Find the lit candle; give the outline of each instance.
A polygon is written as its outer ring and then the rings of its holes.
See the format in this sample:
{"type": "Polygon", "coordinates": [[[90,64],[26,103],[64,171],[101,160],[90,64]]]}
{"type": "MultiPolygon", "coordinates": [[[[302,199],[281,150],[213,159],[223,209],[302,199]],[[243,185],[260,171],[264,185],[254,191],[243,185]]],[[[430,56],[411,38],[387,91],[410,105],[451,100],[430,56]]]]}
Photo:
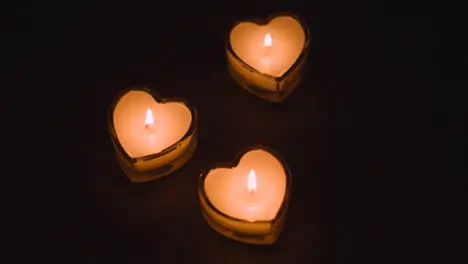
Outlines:
{"type": "Polygon", "coordinates": [[[301,72],[306,58],[309,42],[309,36],[305,25],[301,23],[299,19],[292,15],[282,14],[278,16],[273,16],[264,21],[259,22],[258,24],[248,21],[238,23],[230,32],[227,48],[229,67],[232,76],[241,85],[260,97],[269,101],[278,102],[284,100],[298,84],[301,78],[301,72]]]}
{"type": "Polygon", "coordinates": [[[291,184],[290,174],[286,164],[274,151],[265,147],[259,146],[241,152],[236,160],[235,166],[220,166],[202,173],[199,183],[199,194],[203,214],[208,223],[217,231],[226,236],[246,243],[263,244],[271,244],[275,243],[281,231],[284,221],[288,203],[289,192],[291,184]]]}
{"type": "Polygon", "coordinates": [[[167,175],[182,166],[191,156],[196,146],[196,113],[194,109],[190,109],[183,101],[159,99],[157,95],[145,88],[137,88],[125,91],[119,95],[111,108],[109,116],[109,127],[119,163],[124,171],[130,179],[135,182],[147,181],[167,175]]]}

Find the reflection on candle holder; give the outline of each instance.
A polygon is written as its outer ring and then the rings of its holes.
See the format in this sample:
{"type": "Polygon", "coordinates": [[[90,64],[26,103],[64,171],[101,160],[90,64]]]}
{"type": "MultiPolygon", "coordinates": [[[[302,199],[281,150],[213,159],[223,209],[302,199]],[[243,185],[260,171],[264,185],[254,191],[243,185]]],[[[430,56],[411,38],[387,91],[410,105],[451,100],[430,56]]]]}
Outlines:
{"type": "Polygon", "coordinates": [[[198,191],[203,216],[207,222],[214,230],[227,237],[242,242],[254,244],[275,244],[284,226],[291,190],[291,173],[285,161],[273,149],[260,145],[245,149],[238,154],[234,162],[229,164],[218,164],[214,168],[204,171],[199,178],[198,191]]]}
{"type": "Polygon", "coordinates": [[[269,17],[263,20],[256,19],[243,21],[236,24],[228,35],[226,43],[226,47],[228,62],[228,68],[231,75],[240,85],[259,97],[265,100],[273,102],[282,102],[295,89],[301,80],[310,42],[310,34],[305,23],[296,16],[288,13],[281,13],[269,17]]]}
{"type": "Polygon", "coordinates": [[[108,117],[108,124],[112,142],[115,150],[118,163],[131,182],[145,182],[165,176],[173,172],[185,164],[193,154],[197,144],[197,114],[194,108],[189,107],[187,103],[179,99],[162,99],[150,89],[137,87],[125,90],[118,95],[111,105],[108,117]]]}

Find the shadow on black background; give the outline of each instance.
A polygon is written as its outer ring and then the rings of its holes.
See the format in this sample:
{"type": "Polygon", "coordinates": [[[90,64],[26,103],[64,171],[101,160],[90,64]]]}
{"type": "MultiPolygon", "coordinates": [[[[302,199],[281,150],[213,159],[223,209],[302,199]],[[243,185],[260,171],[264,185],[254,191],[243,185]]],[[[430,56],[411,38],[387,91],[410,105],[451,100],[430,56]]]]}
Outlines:
{"type": "MultiPolygon", "coordinates": [[[[405,157],[401,143],[414,138],[414,149],[429,136],[419,133],[417,117],[432,105],[435,97],[434,83],[426,77],[439,74],[433,54],[439,43],[430,17],[391,15],[384,4],[347,2],[275,2],[225,1],[221,3],[161,4],[109,4],[18,7],[14,13],[16,23],[12,28],[10,80],[15,88],[23,87],[21,96],[27,95],[32,105],[39,104],[30,117],[38,134],[29,142],[41,153],[29,163],[15,158],[8,164],[11,186],[25,186],[23,195],[10,195],[14,210],[22,221],[11,220],[25,231],[25,237],[12,234],[11,245],[47,255],[50,262],[65,263],[349,263],[398,263],[402,257],[401,247],[405,244],[400,235],[400,198],[402,190],[401,163],[404,158],[418,164],[407,148],[405,157]],[[269,247],[253,246],[231,241],[214,232],[201,218],[196,187],[199,172],[215,163],[231,161],[241,148],[262,142],[279,151],[289,164],[293,175],[293,194],[285,228],[277,244],[269,247]],[[177,96],[188,99],[199,111],[200,144],[190,162],[174,174],[161,180],[143,184],[130,184],[115,162],[107,128],[107,112],[111,101],[121,89],[145,84],[163,96],[177,96]],[[278,11],[291,11],[306,19],[312,34],[312,44],[303,82],[284,103],[278,104],[264,102],[237,86],[227,73],[224,45],[224,38],[233,23],[246,17],[261,17],[278,11]],[[61,138],[61,146],[51,144],[61,138]],[[26,171],[26,177],[14,176],[26,171]]],[[[9,123],[22,128],[11,132],[29,139],[31,134],[15,113],[9,123]]]]}

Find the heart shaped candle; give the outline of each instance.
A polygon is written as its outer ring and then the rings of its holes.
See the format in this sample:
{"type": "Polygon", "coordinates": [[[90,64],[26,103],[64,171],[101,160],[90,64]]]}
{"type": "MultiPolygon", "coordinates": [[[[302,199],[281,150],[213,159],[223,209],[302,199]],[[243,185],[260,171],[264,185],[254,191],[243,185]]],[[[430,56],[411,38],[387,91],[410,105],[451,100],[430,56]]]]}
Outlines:
{"type": "Polygon", "coordinates": [[[309,34],[305,25],[296,16],[288,14],[281,14],[269,17],[265,20],[246,21],[236,24],[230,32],[227,47],[227,52],[230,72],[234,79],[241,85],[263,99],[275,102],[283,101],[294,89],[301,80],[301,74],[307,54],[309,43],[309,34]]]}
{"type": "Polygon", "coordinates": [[[242,151],[236,159],[234,165],[221,165],[202,173],[199,182],[199,194],[203,214],[208,223],[218,232],[230,238],[247,243],[260,244],[271,244],[275,243],[282,229],[288,204],[291,185],[291,177],[287,165],[279,155],[269,148],[262,146],[257,146],[242,151]]]}
{"type": "Polygon", "coordinates": [[[109,112],[109,127],[119,163],[131,181],[136,182],[147,181],[167,175],[185,164],[193,153],[196,146],[196,124],[197,120],[196,111],[188,107],[182,100],[167,100],[159,98],[154,92],[145,88],[134,88],[122,92],[116,99],[109,112]]]}

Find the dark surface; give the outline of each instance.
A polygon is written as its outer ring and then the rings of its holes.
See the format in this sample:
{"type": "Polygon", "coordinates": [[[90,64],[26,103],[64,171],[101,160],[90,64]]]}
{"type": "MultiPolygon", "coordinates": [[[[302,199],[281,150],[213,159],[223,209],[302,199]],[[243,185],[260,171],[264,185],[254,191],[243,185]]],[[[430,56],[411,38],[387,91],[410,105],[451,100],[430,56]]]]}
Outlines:
{"type": "MultiPolygon", "coordinates": [[[[196,4],[181,7],[177,4],[159,4],[144,5],[103,4],[53,7],[57,12],[41,7],[21,7],[17,13],[14,33],[16,56],[11,65],[11,81],[16,85],[33,86],[37,93],[48,100],[44,104],[50,108],[38,118],[51,114],[47,121],[59,121],[53,130],[62,132],[63,146],[56,150],[63,154],[47,159],[36,172],[23,178],[27,194],[13,203],[21,206],[21,223],[32,231],[23,239],[14,234],[12,244],[44,253],[42,249],[46,244],[49,262],[60,263],[377,263],[399,263],[402,257],[400,232],[401,160],[411,158],[411,151],[404,157],[401,143],[407,139],[419,142],[429,137],[418,133],[416,116],[430,106],[435,96],[429,76],[438,75],[434,56],[438,35],[430,18],[425,16],[397,16],[386,13],[383,5],[350,1],[277,4],[271,1],[256,5],[250,1],[196,4]],[[277,150],[287,160],[293,175],[293,194],[285,228],[278,242],[272,246],[253,246],[232,241],[214,232],[201,216],[197,194],[197,179],[200,172],[218,162],[229,162],[242,148],[261,142],[277,150]],[[163,96],[187,98],[199,112],[199,145],[194,156],[185,167],[164,179],[143,184],[132,184],[125,177],[115,162],[107,128],[107,111],[113,97],[123,88],[146,85],[163,96]],[[238,86],[227,73],[223,39],[233,23],[245,17],[260,17],[277,11],[291,11],[306,19],[312,35],[312,44],[303,81],[287,100],[277,105],[262,101],[238,86]]],[[[46,140],[39,140],[40,144],[56,139],[45,129],[37,129],[46,140]]],[[[10,172],[17,172],[21,165],[13,161],[10,172]]],[[[43,153],[55,152],[51,145],[43,153]]]]}

